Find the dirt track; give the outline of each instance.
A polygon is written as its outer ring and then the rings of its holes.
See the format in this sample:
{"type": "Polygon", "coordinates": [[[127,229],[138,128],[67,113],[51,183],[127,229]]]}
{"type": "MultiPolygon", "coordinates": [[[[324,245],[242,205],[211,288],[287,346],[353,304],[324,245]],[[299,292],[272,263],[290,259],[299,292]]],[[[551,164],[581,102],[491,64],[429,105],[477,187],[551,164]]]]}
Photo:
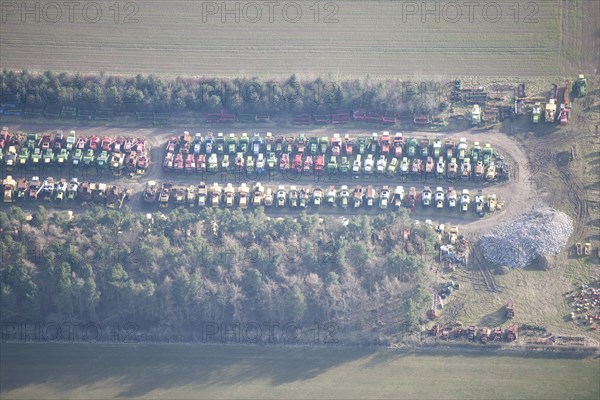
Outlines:
{"type": "MultiPolygon", "coordinates": [[[[514,161],[516,172],[509,182],[493,185],[483,185],[485,192],[497,194],[501,200],[505,201],[505,209],[482,219],[475,218],[470,212],[468,216],[447,212],[442,213],[418,211],[414,213],[415,218],[431,219],[437,222],[449,224],[460,224],[463,233],[478,234],[539,204],[531,181],[529,160],[522,146],[504,134],[494,131],[479,133],[466,131],[443,136],[454,138],[457,142],[460,137],[464,137],[470,142],[490,143],[498,151],[514,161]]],[[[93,127],[40,126],[24,124],[9,126],[11,130],[30,131],[54,131],[58,129],[69,130],[73,129],[82,133],[113,136],[124,135],[143,137],[147,138],[153,146],[152,165],[148,174],[138,180],[120,178],[132,192],[139,192],[133,196],[130,205],[138,210],[139,194],[148,180],[169,180],[182,185],[199,182],[198,177],[165,173],[161,167],[163,148],[167,138],[181,134],[181,130],[165,129],[128,129],[93,127]]],[[[424,183],[416,182],[401,183],[398,178],[364,179],[355,180],[349,177],[331,183],[337,186],[344,184],[352,185],[363,184],[383,185],[384,184],[422,187],[424,183]]],[[[365,135],[365,130],[316,128],[301,130],[308,135],[330,135],[334,132],[365,135]]],[[[279,133],[298,133],[298,129],[281,128],[273,131],[279,133]]],[[[418,137],[427,136],[440,136],[429,133],[413,132],[410,136],[418,137]]],[[[278,180],[266,183],[273,184],[294,184],[288,180],[278,180]]],[[[437,185],[445,187],[451,186],[462,188],[460,184],[449,184],[443,181],[437,185]]],[[[310,186],[312,182],[309,178],[301,184],[310,186]]],[[[332,214],[345,215],[339,210],[334,210],[332,214]]],[[[436,186],[435,180],[431,180],[427,185],[436,186]]],[[[323,188],[330,183],[319,183],[323,188]]],[[[320,213],[328,213],[323,208],[320,213]]],[[[228,182],[236,183],[232,178],[228,182]]],[[[207,131],[200,129],[201,133],[207,131]]],[[[223,182],[220,178],[215,180],[223,182]]]]}

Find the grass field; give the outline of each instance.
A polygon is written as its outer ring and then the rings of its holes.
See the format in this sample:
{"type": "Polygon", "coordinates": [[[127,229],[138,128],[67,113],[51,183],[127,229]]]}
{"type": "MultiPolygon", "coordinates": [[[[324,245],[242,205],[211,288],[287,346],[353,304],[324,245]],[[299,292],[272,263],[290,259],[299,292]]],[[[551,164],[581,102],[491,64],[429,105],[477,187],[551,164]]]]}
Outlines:
{"type": "MultiPolygon", "coordinates": [[[[44,0],[27,5],[40,4],[36,23],[33,16],[24,14],[19,1],[4,7],[0,32],[0,67],[36,70],[102,71],[117,73],[158,73],[168,75],[255,75],[273,77],[299,73],[310,76],[332,74],[332,78],[369,75],[376,76],[430,77],[459,75],[492,76],[544,76],[579,72],[594,73],[598,66],[597,31],[600,7],[595,0],[553,1],[499,0],[499,8],[484,8],[484,3],[474,8],[472,18],[465,2],[442,1],[432,13],[426,14],[423,2],[363,1],[317,2],[318,14],[313,1],[299,1],[299,9],[287,7],[286,1],[272,10],[262,6],[260,11],[246,7],[250,2],[238,2],[239,10],[227,15],[222,2],[164,1],[123,2],[99,1],[84,10],[89,2],[83,2],[75,9],[70,23],[68,10],[65,5],[61,15],[44,0]]],[[[235,2],[229,2],[228,8],[235,10],[235,2]]]]}
{"type": "Polygon", "coordinates": [[[369,350],[349,348],[301,348],[182,345],[145,345],[3,344],[1,355],[1,394],[2,399],[17,398],[99,398],[122,397],[161,398],[303,398],[307,399],[336,398],[422,398],[455,399],[473,398],[486,399],[538,398],[555,399],[596,399],[600,395],[599,360],[491,355],[475,352],[460,355],[453,353],[406,353],[389,350],[369,350]]]}

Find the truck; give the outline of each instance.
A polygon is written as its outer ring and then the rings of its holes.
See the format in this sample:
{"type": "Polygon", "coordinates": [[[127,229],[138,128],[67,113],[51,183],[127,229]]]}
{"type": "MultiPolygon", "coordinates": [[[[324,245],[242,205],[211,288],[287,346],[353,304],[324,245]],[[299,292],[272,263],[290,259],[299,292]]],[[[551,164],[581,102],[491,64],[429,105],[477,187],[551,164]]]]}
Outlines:
{"type": "Polygon", "coordinates": [[[279,185],[276,194],[276,206],[279,207],[285,207],[287,198],[287,192],[285,189],[284,185],[279,185]]]}
{"type": "Polygon", "coordinates": [[[15,146],[9,146],[7,152],[5,156],[5,163],[8,168],[11,169],[17,164],[17,151],[15,146]]]}
{"type": "Polygon", "coordinates": [[[458,152],[457,157],[459,161],[462,161],[467,155],[467,143],[466,138],[462,137],[461,137],[458,144],[457,148],[458,152]]]}
{"type": "Polygon", "coordinates": [[[58,153],[56,157],[56,160],[59,165],[62,165],[67,163],[69,155],[67,150],[65,149],[67,148],[62,148],[58,153]]]}
{"type": "Polygon", "coordinates": [[[28,187],[28,183],[26,179],[24,178],[20,178],[17,180],[16,191],[16,197],[18,200],[22,200],[26,198],[27,191],[28,187]]]}
{"type": "Polygon", "coordinates": [[[383,133],[382,131],[382,136],[380,142],[380,152],[382,155],[386,155],[390,153],[390,136],[389,132],[385,131],[383,133]]]}
{"type": "Polygon", "coordinates": [[[335,206],[336,202],[336,198],[337,190],[336,190],[334,185],[331,185],[328,190],[327,193],[326,200],[328,205],[331,206],[335,206]]]}
{"type": "Polygon", "coordinates": [[[541,114],[542,116],[542,111],[541,104],[540,102],[536,102],[533,107],[532,110],[532,122],[535,124],[539,123],[540,119],[541,114]]]}
{"type": "Polygon", "coordinates": [[[273,204],[273,192],[271,188],[267,188],[264,197],[264,206],[269,207],[271,207],[273,204]]]}
{"type": "Polygon", "coordinates": [[[436,190],[434,199],[436,206],[437,209],[442,209],[443,207],[445,198],[443,188],[441,187],[437,187],[436,190]]]}
{"type": "Polygon", "coordinates": [[[359,137],[357,140],[357,152],[359,155],[363,155],[366,153],[367,147],[367,139],[364,137],[359,137]]]}
{"type": "Polygon", "coordinates": [[[377,159],[376,170],[377,174],[382,175],[386,172],[387,164],[387,158],[384,154],[380,155],[378,161],[377,159]]]}
{"type": "Polygon", "coordinates": [[[448,164],[447,167],[447,176],[449,179],[453,179],[457,177],[458,169],[458,165],[456,159],[457,158],[452,158],[448,164]]]}
{"type": "Polygon", "coordinates": [[[14,201],[16,186],[16,181],[11,177],[13,176],[7,176],[3,181],[2,183],[3,187],[3,202],[6,203],[10,203],[14,201]]]}
{"type": "Polygon", "coordinates": [[[228,182],[224,190],[225,206],[229,208],[233,207],[234,205],[235,194],[235,190],[232,184],[228,182]]]}
{"type": "Polygon", "coordinates": [[[265,189],[260,182],[257,182],[254,188],[253,194],[252,197],[252,203],[254,207],[258,207],[262,205],[263,203],[264,196],[265,192],[265,189]]]}
{"type": "Polygon", "coordinates": [[[193,208],[196,206],[197,200],[196,202],[197,192],[196,187],[193,185],[189,185],[187,189],[186,190],[186,202],[189,208],[193,208]]]}
{"type": "Polygon", "coordinates": [[[569,100],[569,82],[568,79],[565,83],[564,97],[563,102],[560,107],[560,111],[559,115],[560,125],[562,126],[566,126],[570,117],[571,105],[570,107],[569,100]]]}
{"type": "Polygon", "coordinates": [[[197,201],[198,207],[205,207],[207,203],[207,196],[208,192],[207,191],[207,187],[205,182],[200,182],[197,187],[197,201]]]}
{"type": "Polygon", "coordinates": [[[481,124],[482,120],[482,112],[480,106],[477,104],[475,104],[472,109],[471,112],[471,125],[473,126],[477,126],[481,124]]]}
{"type": "Polygon", "coordinates": [[[158,190],[158,186],[156,181],[151,180],[147,182],[143,197],[144,202],[148,204],[151,204],[155,202],[157,197],[158,190]]]}
{"type": "Polygon", "coordinates": [[[159,206],[160,208],[164,208],[168,207],[169,201],[170,199],[173,186],[172,183],[166,182],[164,182],[161,189],[159,199],[159,206]]]}
{"type": "Polygon", "coordinates": [[[364,193],[363,188],[359,185],[355,187],[353,194],[353,199],[354,209],[358,208],[362,205],[364,193]]]}
{"type": "Polygon", "coordinates": [[[341,141],[340,136],[337,132],[336,134],[334,134],[332,139],[331,142],[331,152],[332,156],[336,156],[336,157],[341,155],[341,141]]]}
{"type": "Polygon", "coordinates": [[[417,141],[415,138],[409,138],[406,144],[406,155],[409,157],[413,157],[416,155],[417,141]]]}
{"type": "Polygon", "coordinates": [[[494,155],[493,149],[489,143],[488,144],[487,142],[482,150],[482,157],[483,165],[485,166],[489,165],[489,164],[492,159],[494,155]]]}
{"type": "Polygon", "coordinates": [[[400,171],[401,175],[406,176],[409,172],[409,162],[407,157],[403,157],[401,163],[400,167],[400,171]]]}
{"type": "Polygon", "coordinates": [[[248,149],[250,145],[250,140],[247,133],[243,132],[238,142],[238,152],[240,152],[245,155],[248,151],[248,149]]]}
{"type": "Polygon", "coordinates": [[[209,157],[207,169],[208,172],[216,172],[218,169],[218,162],[217,155],[216,153],[212,153],[209,157]]]}
{"type": "Polygon", "coordinates": [[[414,175],[420,175],[422,171],[422,160],[419,158],[415,157],[412,161],[411,173],[414,175]]]}
{"type": "Polygon", "coordinates": [[[465,179],[471,178],[470,177],[472,168],[470,162],[470,158],[465,158],[462,163],[461,166],[461,177],[465,179]]]}
{"type": "Polygon", "coordinates": [[[335,156],[331,156],[330,160],[327,165],[327,172],[330,174],[337,172],[338,168],[337,163],[337,157],[335,156]]]}
{"type": "Polygon", "coordinates": [[[315,187],[314,191],[313,189],[312,197],[314,206],[318,206],[317,207],[321,205],[323,196],[323,190],[319,187],[315,187]]]}
{"type": "Polygon", "coordinates": [[[347,209],[350,195],[347,185],[342,185],[339,194],[340,201],[340,205],[342,209],[347,209]]]}
{"type": "Polygon", "coordinates": [[[427,207],[431,205],[432,197],[432,192],[430,187],[429,186],[425,186],[421,194],[421,197],[423,205],[427,207]]]}
{"type": "Polygon", "coordinates": [[[369,142],[368,151],[373,154],[377,153],[379,145],[378,134],[377,132],[373,132],[369,142]]]}
{"type": "Polygon", "coordinates": [[[26,165],[30,157],[30,153],[28,148],[24,146],[20,148],[18,156],[18,164],[21,165],[26,165]]]}
{"type": "Polygon", "coordinates": [[[28,196],[29,200],[37,200],[39,194],[42,189],[42,184],[41,186],[40,180],[38,176],[33,176],[29,184],[28,196]]]}
{"type": "Polygon", "coordinates": [[[468,211],[471,200],[470,194],[468,189],[463,189],[460,201],[461,206],[461,210],[462,212],[466,212],[468,211]]]}
{"type": "Polygon", "coordinates": [[[358,153],[353,163],[352,170],[352,172],[356,179],[357,178],[358,178],[361,172],[361,166],[362,164],[361,159],[361,155],[359,154],[358,153]]]}
{"type": "Polygon", "coordinates": [[[474,198],[475,204],[475,213],[480,216],[483,216],[484,212],[485,197],[481,189],[479,189],[477,194],[475,196],[475,200],[474,198]]]}
{"type": "Polygon", "coordinates": [[[394,156],[398,158],[401,158],[403,154],[404,142],[404,138],[402,133],[398,132],[397,132],[394,137],[393,144],[394,152],[394,156]]]}
{"type": "Polygon", "coordinates": [[[489,182],[493,182],[495,180],[496,174],[496,168],[494,163],[493,161],[487,166],[485,174],[485,180],[489,182]]]}
{"type": "Polygon", "coordinates": [[[457,196],[456,192],[453,187],[449,187],[447,192],[446,197],[448,202],[448,206],[451,208],[455,208],[457,204],[457,196]]]}
{"type": "Polygon", "coordinates": [[[227,140],[227,153],[231,154],[235,154],[236,153],[237,145],[237,139],[234,133],[230,133],[230,134],[227,140]]]}
{"type": "Polygon", "coordinates": [[[365,202],[367,207],[370,208],[374,206],[375,199],[377,194],[376,191],[372,185],[368,185],[365,195],[365,202]]]}
{"type": "Polygon", "coordinates": [[[373,154],[368,154],[365,160],[364,165],[364,173],[368,175],[369,175],[373,174],[373,170],[374,164],[373,154]]]}
{"type": "Polygon", "coordinates": [[[495,194],[491,194],[487,196],[487,207],[490,213],[496,211],[497,205],[497,197],[495,194]]]}
{"type": "Polygon", "coordinates": [[[56,186],[56,188],[54,192],[54,199],[59,202],[64,200],[66,196],[67,188],[68,190],[68,185],[65,179],[63,177],[56,186]]]}
{"type": "Polygon", "coordinates": [[[403,186],[397,186],[394,192],[394,193],[392,201],[394,207],[399,209],[401,207],[404,200],[405,195],[404,188],[403,186]]]}
{"type": "Polygon", "coordinates": [[[554,99],[549,99],[548,103],[545,106],[544,120],[547,122],[551,123],[555,122],[556,114],[556,100],[554,99]]]}
{"type": "Polygon", "coordinates": [[[388,208],[390,197],[390,191],[389,186],[385,185],[386,186],[383,186],[379,194],[379,203],[380,209],[384,210],[388,208]]]}
{"type": "Polygon", "coordinates": [[[445,174],[446,170],[446,166],[445,161],[443,156],[439,156],[436,165],[436,173],[438,177],[439,178],[445,174]]]}
{"type": "Polygon", "coordinates": [[[427,138],[423,138],[419,141],[419,145],[420,155],[423,159],[424,158],[428,157],[430,153],[429,150],[430,144],[430,140],[427,138]]]}
{"type": "Polygon", "coordinates": [[[387,168],[387,170],[386,172],[389,177],[391,177],[395,176],[398,168],[398,164],[399,162],[398,158],[394,157],[393,157],[390,162],[387,168]]]}
{"type": "Polygon", "coordinates": [[[432,146],[433,148],[433,157],[437,159],[441,154],[442,144],[441,140],[437,139],[435,139],[432,146]]]}
{"type": "Polygon", "coordinates": [[[298,207],[298,191],[296,186],[291,184],[289,194],[288,193],[289,198],[289,204],[291,208],[295,208],[298,207]]]}
{"type": "Polygon", "coordinates": [[[354,151],[354,139],[350,138],[349,134],[345,134],[344,141],[343,146],[344,144],[344,151],[347,156],[352,156],[354,151]]]}
{"type": "Polygon", "coordinates": [[[340,168],[340,172],[346,174],[344,173],[348,173],[350,169],[350,163],[347,156],[343,156],[341,157],[340,168]]]}
{"type": "Polygon", "coordinates": [[[310,192],[307,188],[303,188],[300,190],[299,197],[299,207],[302,208],[307,208],[310,196],[310,192]]]}
{"type": "Polygon", "coordinates": [[[76,199],[79,191],[79,183],[77,178],[72,178],[69,183],[68,185],[67,192],[67,200],[72,201],[76,199]]]}
{"type": "Polygon", "coordinates": [[[211,187],[210,196],[211,200],[211,204],[213,208],[218,208],[220,205],[221,198],[222,194],[222,190],[218,183],[216,182],[215,181],[211,187]]]}

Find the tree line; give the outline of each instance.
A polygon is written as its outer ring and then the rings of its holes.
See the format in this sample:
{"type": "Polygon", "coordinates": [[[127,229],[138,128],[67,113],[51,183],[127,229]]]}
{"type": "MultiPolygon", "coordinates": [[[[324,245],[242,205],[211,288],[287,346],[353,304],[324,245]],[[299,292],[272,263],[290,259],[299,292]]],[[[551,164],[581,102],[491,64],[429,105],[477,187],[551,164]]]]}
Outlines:
{"type": "Polygon", "coordinates": [[[150,221],[145,214],[96,208],[68,218],[64,212],[51,212],[40,206],[29,216],[16,206],[0,213],[0,315],[3,322],[61,323],[65,321],[91,322],[106,326],[116,323],[134,323],[141,340],[167,340],[198,341],[205,324],[293,324],[308,330],[316,323],[334,330],[341,343],[384,343],[402,330],[419,331],[419,321],[431,303],[430,269],[438,237],[428,225],[412,225],[405,211],[373,217],[355,215],[345,223],[338,218],[303,214],[293,217],[269,218],[261,208],[251,212],[207,209],[195,214],[181,208],[166,215],[156,213],[150,221]],[[410,232],[404,241],[404,229],[410,232]]]}
{"type": "Polygon", "coordinates": [[[188,77],[164,78],[154,75],[128,75],[88,74],[47,71],[43,73],[34,73],[26,70],[18,71],[4,69],[0,75],[0,86],[1,102],[40,108],[70,106],[86,109],[110,108],[117,112],[167,112],[172,113],[201,112],[222,109],[237,113],[259,114],[266,113],[273,116],[292,113],[326,113],[364,108],[380,112],[409,113],[424,113],[435,112],[436,108],[443,105],[443,89],[438,82],[413,83],[396,80],[379,80],[369,77],[362,79],[349,79],[337,81],[325,78],[301,79],[294,75],[280,81],[255,78],[235,78],[231,79],[188,77]]]}

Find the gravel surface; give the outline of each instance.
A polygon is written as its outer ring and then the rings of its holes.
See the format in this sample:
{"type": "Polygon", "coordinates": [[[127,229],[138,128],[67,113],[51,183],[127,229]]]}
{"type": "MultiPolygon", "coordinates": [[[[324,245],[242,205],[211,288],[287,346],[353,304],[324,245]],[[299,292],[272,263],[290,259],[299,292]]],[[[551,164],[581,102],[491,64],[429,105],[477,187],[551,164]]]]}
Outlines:
{"type": "Polygon", "coordinates": [[[521,268],[530,264],[541,255],[558,253],[566,244],[573,231],[573,222],[567,215],[559,211],[546,208],[525,213],[515,219],[510,223],[499,226],[490,234],[481,237],[480,244],[486,259],[497,264],[509,266],[515,268],[521,268]]]}

